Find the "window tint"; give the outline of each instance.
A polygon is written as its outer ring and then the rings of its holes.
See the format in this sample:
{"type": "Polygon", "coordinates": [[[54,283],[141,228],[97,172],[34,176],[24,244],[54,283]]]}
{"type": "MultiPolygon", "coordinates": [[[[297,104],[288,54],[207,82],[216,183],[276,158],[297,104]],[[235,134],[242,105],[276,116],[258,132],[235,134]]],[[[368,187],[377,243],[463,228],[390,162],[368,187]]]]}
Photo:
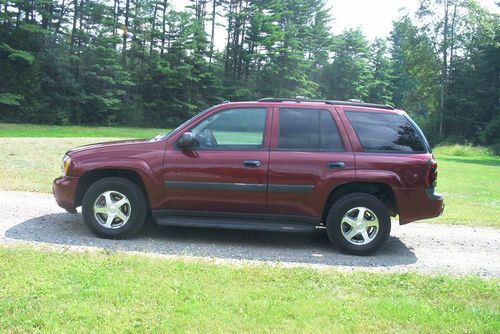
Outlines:
{"type": "Polygon", "coordinates": [[[343,151],[344,148],[339,135],[337,127],[332,116],[328,110],[322,109],[286,108],[280,108],[279,148],[286,149],[290,149],[343,151]]]}
{"type": "Polygon", "coordinates": [[[258,148],[262,147],[263,142],[267,111],[267,108],[239,108],[221,111],[207,118],[190,130],[198,142],[200,148],[258,148]]]}
{"type": "Polygon", "coordinates": [[[403,116],[396,114],[373,112],[363,112],[347,111],[346,113],[365,151],[377,151],[410,152],[420,152],[425,151],[424,145],[415,130],[411,125],[403,116]]]}

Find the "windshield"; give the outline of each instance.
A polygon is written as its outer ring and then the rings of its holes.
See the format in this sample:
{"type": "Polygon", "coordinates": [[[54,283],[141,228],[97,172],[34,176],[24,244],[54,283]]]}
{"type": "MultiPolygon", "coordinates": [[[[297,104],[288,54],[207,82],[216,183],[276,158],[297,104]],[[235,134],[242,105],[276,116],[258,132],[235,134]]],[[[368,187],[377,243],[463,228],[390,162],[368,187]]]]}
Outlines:
{"type": "Polygon", "coordinates": [[[158,135],[151,139],[149,140],[153,142],[156,141],[160,141],[168,138],[174,135],[184,128],[190,124],[196,119],[202,115],[213,109],[216,106],[213,106],[197,114],[186,121],[179,126],[172,130],[168,132],[162,133],[158,135]]]}

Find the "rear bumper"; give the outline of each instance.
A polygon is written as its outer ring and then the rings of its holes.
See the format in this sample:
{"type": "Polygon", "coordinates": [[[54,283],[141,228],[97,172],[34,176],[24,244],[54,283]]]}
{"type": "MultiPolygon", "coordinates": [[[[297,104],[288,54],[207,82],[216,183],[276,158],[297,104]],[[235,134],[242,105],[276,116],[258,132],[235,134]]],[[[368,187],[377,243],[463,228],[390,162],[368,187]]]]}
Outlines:
{"type": "Polygon", "coordinates": [[[52,190],[53,188],[53,194],[58,205],[70,213],[76,213],[75,197],[76,191],[77,186],[79,179],[78,177],[64,176],[66,177],[60,177],[54,180],[52,190]]]}
{"type": "Polygon", "coordinates": [[[444,210],[444,199],[442,195],[438,193],[436,193],[434,188],[430,189],[399,189],[398,199],[400,224],[406,224],[414,221],[434,218],[440,216],[444,210]]]}

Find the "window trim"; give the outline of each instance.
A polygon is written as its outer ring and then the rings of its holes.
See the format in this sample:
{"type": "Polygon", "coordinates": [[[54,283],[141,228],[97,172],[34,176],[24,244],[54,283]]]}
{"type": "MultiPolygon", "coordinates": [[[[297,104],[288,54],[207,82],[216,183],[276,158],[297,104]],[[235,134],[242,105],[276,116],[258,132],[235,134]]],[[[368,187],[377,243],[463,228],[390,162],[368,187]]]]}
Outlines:
{"type": "Polygon", "coordinates": [[[332,114],[332,110],[328,108],[320,108],[308,106],[306,107],[301,107],[289,106],[285,107],[281,106],[276,110],[278,115],[277,120],[277,128],[276,143],[277,147],[271,149],[271,151],[294,152],[331,152],[342,153],[347,151],[345,143],[338,124],[335,118],[332,114]],[[279,147],[280,141],[281,119],[281,109],[310,110],[315,110],[326,111],[330,117],[337,131],[340,143],[342,147],[340,150],[325,149],[319,148],[283,148],[279,147]]]}
{"type": "MultiPolygon", "coordinates": [[[[266,139],[266,135],[269,129],[271,123],[269,119],[272,114],[267,106],[248,106],[244,107],[232,107],[220,109],[211,113],[200,119],[196,123],[192,124],[185,129],[182,133],[189,132],[199,124],[205,119],[212,116],[216,115],[219,113],[237,109],[265,109],[265,120],[263,132],[262,137],[262,143],[259,145],[224,145],[224,147],[194,147],[190,150],[195,151],[268,151],[270,148],[265,146],[266,139]]],[[[180,140],[180,136],[176,140],[173,146],[176,150],[183,150],[178,147],[178,141],[180,140]]]]}
{"type": "Polygon", "coordinates": [[[410,122],[408,117],[396,112],[386,112],[384,111],[376,112],[364,110],[354,110],[344,109],[344,112],[349,123],[358,141],[362,151],[357,153],[363,153],[386,154],[393,154],[397,155],[406,154],[422,154],[429,153],[429,149],[426,144],[427,142],[421,135],[421,130],[419,131],[414,127],[413,121],[410,122]],[[413,129],[421,141],[424,151],[403,151],[381,150],[366,150],[349,116],[350,112],[358,113],[373,114],[398,115],[408,123],[413,129]]]}

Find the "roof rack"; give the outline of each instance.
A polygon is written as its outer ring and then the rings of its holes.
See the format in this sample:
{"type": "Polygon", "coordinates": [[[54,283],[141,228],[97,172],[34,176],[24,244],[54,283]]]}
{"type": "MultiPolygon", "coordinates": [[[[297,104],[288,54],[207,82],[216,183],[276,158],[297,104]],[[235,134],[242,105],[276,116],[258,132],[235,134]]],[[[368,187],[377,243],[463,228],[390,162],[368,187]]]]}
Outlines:
{"type": "Polygon", "coordinates": [[[394,110],[393,106],[378,104],[366,103],[362,102],[358,102],[354,100],[348,101],[327,100],[323,99],[309,99],[302,97],[298,97],[296,98],[263,98],[258,100],[258,102],[299,102],[297,103],[306,102],[312,102],[323,103],[332,105],[353,106],[370,107],[374,108],[378,108],[390,110],[394,110]]]}

